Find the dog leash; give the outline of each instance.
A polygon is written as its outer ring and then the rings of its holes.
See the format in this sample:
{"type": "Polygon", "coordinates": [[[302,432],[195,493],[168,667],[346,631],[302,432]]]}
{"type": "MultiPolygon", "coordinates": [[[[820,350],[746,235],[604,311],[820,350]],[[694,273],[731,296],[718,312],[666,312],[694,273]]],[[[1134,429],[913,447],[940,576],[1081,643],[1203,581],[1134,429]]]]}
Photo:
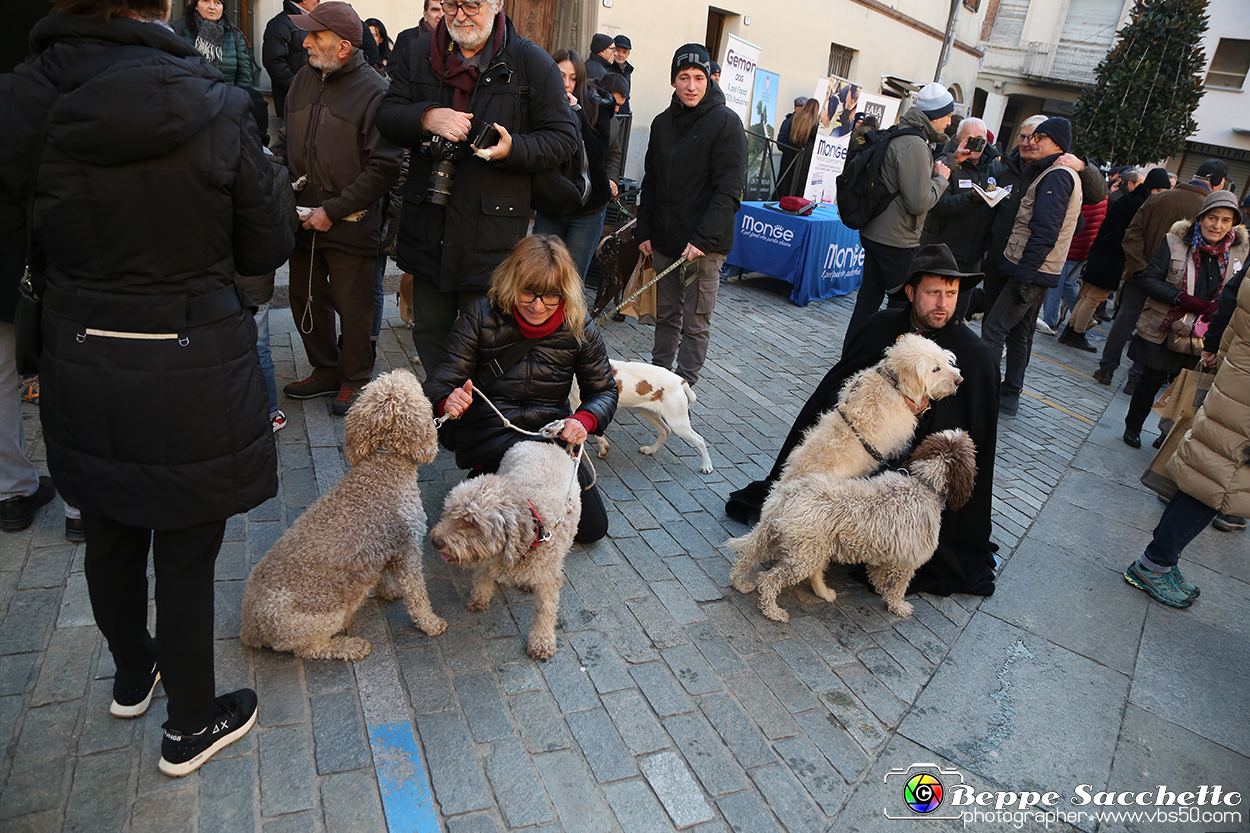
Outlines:
{"type": "Polygon", "coordinates": [[[637,290],[628,298],[623,301],[614,308],[604,313],[594,320],[596,325],[601,324],[625,306],[636,299],[645,291],[671,272],[676,268],[688,262],[687,258],[683,255],[649,282],[637,290]]]}

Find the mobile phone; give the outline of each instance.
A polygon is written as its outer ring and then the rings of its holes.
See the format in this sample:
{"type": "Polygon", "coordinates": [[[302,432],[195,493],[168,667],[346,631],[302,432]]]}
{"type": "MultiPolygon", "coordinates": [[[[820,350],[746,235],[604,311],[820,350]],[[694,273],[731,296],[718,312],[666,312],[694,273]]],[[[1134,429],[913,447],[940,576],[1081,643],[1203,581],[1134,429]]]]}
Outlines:
{"type": "Polygon", "coordinates": [[[472,144],[477,149],[482,150],[493,147],[497,144],[500,138],[500,134],[493,123],[486,123],[480,130],[472,144]]]}
{"type": "Polygon", "coordinates": [[[968,139],[966,146],[967,150],[974,152],[983,150],[986,144],[986,140],[985,137],[972,137],[968,139]]]}

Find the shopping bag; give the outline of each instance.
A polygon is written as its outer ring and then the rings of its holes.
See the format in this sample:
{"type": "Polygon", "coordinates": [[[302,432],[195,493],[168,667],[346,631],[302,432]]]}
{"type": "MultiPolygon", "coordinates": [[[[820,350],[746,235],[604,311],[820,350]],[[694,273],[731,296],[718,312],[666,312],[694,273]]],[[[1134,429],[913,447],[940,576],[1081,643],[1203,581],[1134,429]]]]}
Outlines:
{"type": "MultiPolygon", "coordinates": [[[[635,299],[626,304],[620,309],[620,313],[637,318],[640,323],[654,324],[654,317],[656,310],[656,288],[653,284],[645,290],[635,299]]],[[[655,273],[650,256],[641,254],[623,293],[626,298],[632,296],[640,287],[644,286],[655,278],[655,273]]]]}
{"type": "Polygon", "coordinates": [[[400,317],[408,327],[412,327],[415,320],[413,308],[413,276],[405,271],[401,278],[398,296],[398,302],[400,317]]]}
{"type": "Polygon", "coordinates": [[[1212,384],[1215,374],[1186,368],[1182,370],[1154,404],[1152,410],[1162,418],[1177,421],[1183,418],[1191,418],[1196,414],[1212,384]]]}
{"type": "Polygon", "coordinates": [[[1156,492],[1169,502],[1177,490],[1177,484],[1165,471],[1167,464],[1176,452],[1184,437],[1192,426],[1193,414],[1182,416],[1176,419],[1170,432],[1148,468],[1140,478],[1141,484],[1156,492]]]}

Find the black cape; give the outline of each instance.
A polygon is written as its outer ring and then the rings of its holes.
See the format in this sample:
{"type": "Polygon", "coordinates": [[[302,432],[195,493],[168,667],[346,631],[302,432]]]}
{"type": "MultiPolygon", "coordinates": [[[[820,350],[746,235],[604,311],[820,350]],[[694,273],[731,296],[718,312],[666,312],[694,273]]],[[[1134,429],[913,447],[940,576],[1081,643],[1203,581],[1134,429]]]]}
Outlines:
{"type": "MultiPolygon", "coordinates": [[[[958,428],[966,429],[977,446],[977,478],[972,497],[960,511],[943,511],[938,547],[933,557],[916,572],[907,591],[946,596],[957,592],[989,597],[994,591],[994,566],[991,512],[998,409],[998,361],[984,341],[959,319],[933,333],[926,334],[941,346],[955,352],[964,382],[954,395],[938,401],[919,418],[915,443],[934,432],[958,428]]],[[[725,512],[738,520],[756,518],[773,484],[778,480],[788,455],[801,442],[804,432],[836,404],[841,387],[850,376],[880,361],[885,350],[905,333],[914,332],[910,307],[888,308],[872,316],[849,343],[842,360],[829,371],[799,413],[768,476],[730,494],[725,512]]],[[[891,462],[902,462],[910,453],[910,447],[891,462]]]]}

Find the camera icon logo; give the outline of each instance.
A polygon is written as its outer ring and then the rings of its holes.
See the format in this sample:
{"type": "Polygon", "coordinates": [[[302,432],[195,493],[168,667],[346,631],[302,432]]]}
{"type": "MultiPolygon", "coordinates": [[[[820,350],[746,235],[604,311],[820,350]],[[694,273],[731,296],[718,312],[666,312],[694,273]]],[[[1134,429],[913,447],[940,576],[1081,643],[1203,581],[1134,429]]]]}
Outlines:
{"type": "Polygon", "coordinates": [[[945,819],[949,820],[962,818],[958,813],[940,813],[947,786],[964,783],[962,773],[954,769],[944,769],[934,763],[913,763],[908,767],[891,769],[882,780],[887,784],[893,783],[897,785],[903,806],[907,808],[907,812],[892,813],[890,807],[883,808],[884,817],[895,820],[945,819]]]}

